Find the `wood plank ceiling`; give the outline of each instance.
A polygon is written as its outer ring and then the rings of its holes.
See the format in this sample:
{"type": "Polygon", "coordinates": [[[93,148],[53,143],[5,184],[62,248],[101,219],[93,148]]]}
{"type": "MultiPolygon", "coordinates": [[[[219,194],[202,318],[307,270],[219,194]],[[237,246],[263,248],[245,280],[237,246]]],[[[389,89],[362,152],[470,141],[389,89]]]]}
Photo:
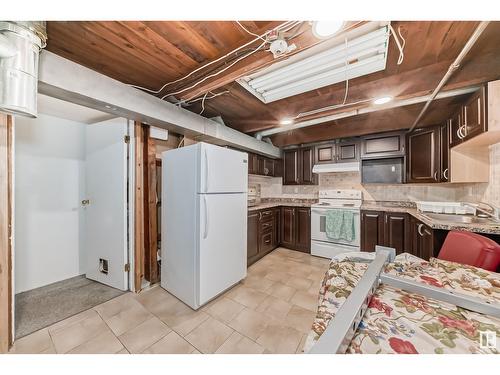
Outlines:
{"type": "MultiPolygon", "coordinates": [[[[131,21],[111,22],[48,22],[48,50],[123,82],[158,90],[164,83],[179,79],[199,67],[222,56],[255,38],[242,29],[236,22],[228,21],[183,22],[179,21],[151,22],[131,21]]],[[[397,65],[399,52],[392,38],[390,43],[386,70],[350,80],[347,103],[389,95],[399,99],[429,94],[435,87],[477,26],[478,22],[446,21],[427,21],[399,22],[391,22],[395,30],[401,29],[401,33],[406,40],[403,64],[397,65]]],[[[227,125],[244,132],[249,133],[278,126],[281,118],[293,117],[299,113],[341,103],[345,94],[345,82],[343,82],[267,104],[262,103],[233,80],[237,77],[273,62],[272,55],[266,51],[259,51],[239,62],[222,74],[180,94],[177,99],[199,98],[209,91],[213,93],[228,92],[215,98],[206,100],[203,115],[207,117],[221,116],[227,125]]],[[[275,135],[271,138],[276,145],[285,145],[399,129],[408,128],[416,117],[423,104],[382,111],[275,135]]],[[[500,22],[491,22],[444,90],[466,87],[500,78],[500,22]]],[[[258,41],[245,49],[163,90],[161,94],[188,87],[209,74],[225,67],[246,52],[258,46],[258,41]]],[[[463,97],[437,101],[423,120],[423,125],[431,125],[444,121],[463,97]]],[[[312,35],[309,23],[305,22],[292,30],[296,36],[292,40],[300,50],[319,42],[312,35]]],[[[247,21],[241,23],[252,32],[261,34],[283,22],[281,21],[247,21]]],[[[201,111],[200,100],[185,108],[197,113],[201,111]]]]}

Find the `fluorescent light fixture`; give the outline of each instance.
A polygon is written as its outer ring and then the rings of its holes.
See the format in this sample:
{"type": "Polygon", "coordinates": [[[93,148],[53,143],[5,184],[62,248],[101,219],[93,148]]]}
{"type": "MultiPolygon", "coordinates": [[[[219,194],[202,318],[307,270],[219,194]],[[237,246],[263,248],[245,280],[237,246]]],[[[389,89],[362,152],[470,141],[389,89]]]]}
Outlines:
{"type": "Polygon", "coordinates": [[[236,80],[245,88],[264,103],[268,103],[327,86],[340,82],[383,70],[386,66],[387,53],[389,36],[387,23],[381,27],[380,22],[374,22],[345,34],[332,37],[326,41],[261,70],[236,80]]]}
{"type": "Polygon", "coordinates": [[[314,21],[312,26],[312,30],[313,34],[316,38],[322,39],[327,38],[332,36],[342,29],[343,25],[344,25],[344,21],[340,21],[314,21]]]}
{"type": "Polygon", "coordinates": [[[386,96],[378,98],[373,101],[374,104],[379,105],[385,104],[391,101],[392,101],[393,98],[390,96],[386,96]]]}
{"type": "Polygon", "coordinates": [[[289,125],[293,123],[293,119],[285,118],[286,119],[282,119],[280,122],[281,125],[289,125]]]}

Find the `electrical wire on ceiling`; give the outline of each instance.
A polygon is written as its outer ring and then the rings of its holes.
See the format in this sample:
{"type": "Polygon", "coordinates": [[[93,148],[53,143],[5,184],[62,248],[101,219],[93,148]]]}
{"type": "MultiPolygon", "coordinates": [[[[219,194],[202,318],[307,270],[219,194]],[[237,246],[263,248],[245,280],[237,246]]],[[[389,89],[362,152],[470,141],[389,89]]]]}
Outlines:
{"type": "MultiPolygon", "coordinates": [[[[229,90],[225,90],[225,91],[218,93],[214,93],[210,91],[208,92],[213,95],[212,96],[208,96],[204,99],[206,100],[209,100],[225,94],[227,94],[230,92],[229,90]]],[[[203,99],[203,97],[199,97],[199,98],[191,100],[180,102],[179,101],[179,105],[186,104],[186,105],[190,105],[194,103],[203,99]]]]}
{"type": "Polygon", "coordinates": [[[252,32],[242,25],[239,21],[235,21],[244,31],[251,35],[255,36],[260,39],[264,41],[266,41],[268,40],[264,38],[257,34],[252,32]]]}
{"type": "Polygon", "coordinates": [[[267,40],[261,44],[254,50],[248,53],[237,59],[233,62],[224,68],[218,71],[217,72],[206,76],[200,80],[191,85],[187,87],[174,92],[168,93],[161,97],[162,100],[170,96],[173,96],[189,90],[195,87],[209,79],[214,77],[222,73],[230,68],[240,61],[246,58],[260,50],[267,44],[267,40]]]}
{"type": "Polygon", "coordinates": [[[204,111],[205,109],[205,101],[207,96],[209,92],[210,91],[207,91],[202,98],[201,103],[201,111],[199,113],[200,116],[204,111]]]}
{"type": "Polygon", "coordinates": [[[191,76],[195,73],[226,58],[236,52],[256,42],[257,40],[262,39],[270,33],[276,30],[280,30],[285,27],[287,27],[291,24],[296,24],[297,21],[287,21],[270,30],[239,47],[236,48],[224,55],[201,66],[182,77],[173,81],[166,83],[157,90],[154,90],[140,86],[136,85],[129,85],[129,86],[149,92],[154,94],[158,94],[162,91],[168,86],[182,81],[191,76]]]}
{"type": "Polygon", "coordinates": [[[390,23],[389,25],[390,31],[390,35],[392,35],[394,39],[399,50],[399,55],[397,63],[397,65],[401,65],[404,59],[404,49],[406,42],[405,38],[402,36],[401,31],[401,26],[398,26],[398,34],[402,41],[402,44],[401,42],[398,38],[394,29],[390,23]]]}

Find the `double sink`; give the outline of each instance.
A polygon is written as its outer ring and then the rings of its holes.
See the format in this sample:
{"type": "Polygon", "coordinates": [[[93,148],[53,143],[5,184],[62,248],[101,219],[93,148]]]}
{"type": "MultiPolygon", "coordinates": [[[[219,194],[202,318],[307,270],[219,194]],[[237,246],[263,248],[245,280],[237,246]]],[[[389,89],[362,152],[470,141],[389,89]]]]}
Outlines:
{"type": "Polygon", "coordinates": [[[430,219],[436,220],[442,222],[450,223],[467,224],[477,224],[496,225],[500,225],[500,222],[490,218],[485,217],[481,217],[469,214],[455,214],[433,213],[421,213],[421,215],[426,217],[430,219]]]}

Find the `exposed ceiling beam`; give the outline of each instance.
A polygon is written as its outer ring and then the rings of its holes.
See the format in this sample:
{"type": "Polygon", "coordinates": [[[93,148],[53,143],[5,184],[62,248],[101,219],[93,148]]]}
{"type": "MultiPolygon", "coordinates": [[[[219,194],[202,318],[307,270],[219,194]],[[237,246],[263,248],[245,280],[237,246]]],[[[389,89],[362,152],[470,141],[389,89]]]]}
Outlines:
{"type": "MultiPolygon", "coordinates": [[[[261,139],[276,134],[286,132],[297,129],[308,127],[315,125],[355,116],[379,111],[422,103],[428,101],[431,95],[425,95],[417,97],[389,102],[388,104],[382,105],[372,105],[347,111],[300,122],[289,125],[283,126],[262,131],[255,134],[256,139],[261,139]]],[[[456,96],[468,94],[478,90],[478,86],[442,92],[435,97],[437,99],[441,99],[456,96]]]]}
{"type": "Polygon", "coordinates": [[[146,123],[199,140],[204,140],[221,145],[227,145],[276,158],[280,156],[280,149],[270,144],[257,140],[252,137],[167,102],[75,63],[47,51],[43,51],[40,58],[38,91],[43,94],[136,121],[146,123]]]}
{"type": "MultiPolygon", "coordinates": [[[[188,90],[180,96],[184,100],[195,98],[209,91],[214,90],[230,83],[258,69],[261,69],[282,59],[275,59],[272,53],[266,50],[262,50],[262,52],[258,52],[236,64],[219,76],[217,76],[202,83],[191,90],[188,90]]],[[[289,41],[298,47],[290,54],[283,57],[285,59],[290,56],[323,42],[314,36],[309,26],[304,32],[293,39],[289,41]]],[[[352,22],[351,24],[343,30],[347,31],[367,23],[366,21],[352,22]]]]}

